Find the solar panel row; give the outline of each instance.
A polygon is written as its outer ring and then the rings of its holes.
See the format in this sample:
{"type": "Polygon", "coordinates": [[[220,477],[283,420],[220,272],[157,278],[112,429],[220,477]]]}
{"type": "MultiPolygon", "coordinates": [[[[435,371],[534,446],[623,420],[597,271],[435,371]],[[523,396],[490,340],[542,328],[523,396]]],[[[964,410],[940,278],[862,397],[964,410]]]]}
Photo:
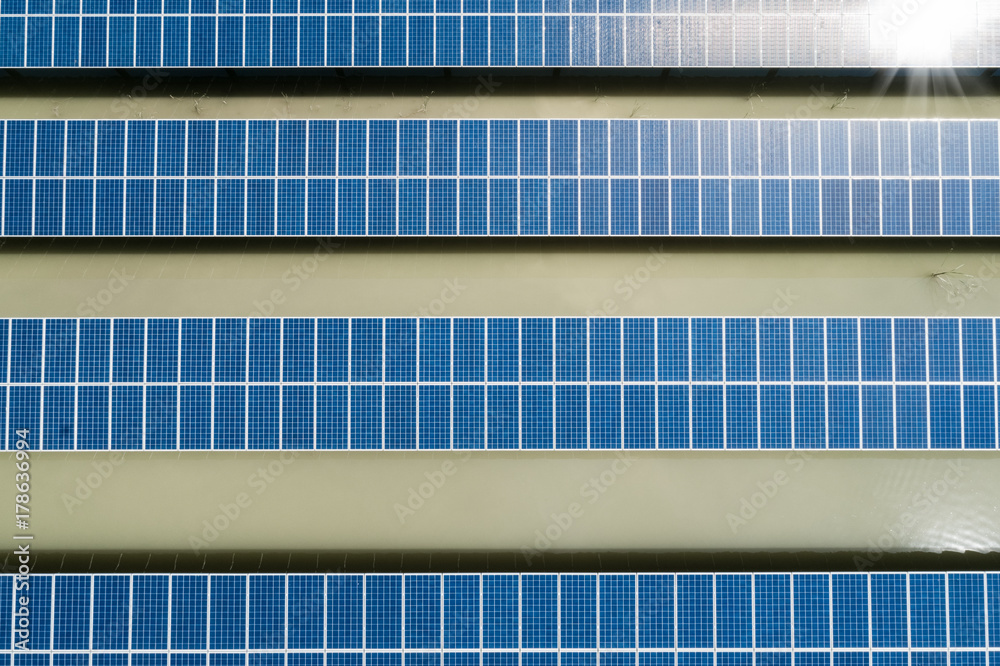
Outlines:
{"type": "MultiPolygon", "coordinates": [[[[195,575],[32,575],[27,595],[31,612],[31,653],[14,652],[14,666],[57,666],[116,665],[165,666],[171,664],[242,666],[280,666],[287,656],[289,666],[323,666],[343,666],[419,664],[423,666],[519,666],[605,666],[792,666],[849,666],[982,666],[998,664],[1000,641],[1000,573],[751,574],[733,574],[195,575]]],[[[0,596],[11,600],[12,575],[0,578],[0,596]]],[[[9,626],[12,603],[0,605],[0,616],[9,626]]],[[[10,650],[10,633],[6,633],[0,649],[10,650]]]]}
{"type": "Polygon", "coordinates": [[[3,126],[4,151],[2,233],[7,236],[230,235],[759,235],[1000,235],[1000,144],[997,121],[575,120],[442,120],[62,121],[7,121],[3,126]]]}
{"type": "MultiPolygon", "coordinates": [[[[904,31],[909,18],[921,9],[917,3],[893,15],[893,3],[870,3],[866,0],[748,0],[656,0],[353,0],[219,0],[21,0],[4,0],[0,22],[0,68],[85,67],[527,67],[801,67],[870,68],[916,64],[904,31]]],[[[954,23],[933,63],[965,67],[995,67],[1000,64],[1000,48],[995,40],[1000,14],[992,4],[984,0],[946,15],[954,23]]]]}
{"type": "Polygon", "coordinates": [[[240,319],[0,319],[0,410],[6,409],[7,432],[27,427],[45,449],[334,448],[427,449],[470,448],[997,448],[997,324],[993,319],[895,318],[470,318],[240,319]]]}

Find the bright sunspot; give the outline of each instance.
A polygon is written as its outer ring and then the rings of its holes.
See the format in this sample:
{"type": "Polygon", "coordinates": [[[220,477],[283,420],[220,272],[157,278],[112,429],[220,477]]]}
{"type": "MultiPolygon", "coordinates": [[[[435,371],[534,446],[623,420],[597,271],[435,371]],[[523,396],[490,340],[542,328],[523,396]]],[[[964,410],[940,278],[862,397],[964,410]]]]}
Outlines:
{"type": "Polygon", "coordinates": [[[976,0],[882,0],[873,4],[871,28],[872,45],[876,51],[896,50],[898,67],[949,67],[953,65],[953,51],[961,40],[975,38],[976,19],[976,0]]]}

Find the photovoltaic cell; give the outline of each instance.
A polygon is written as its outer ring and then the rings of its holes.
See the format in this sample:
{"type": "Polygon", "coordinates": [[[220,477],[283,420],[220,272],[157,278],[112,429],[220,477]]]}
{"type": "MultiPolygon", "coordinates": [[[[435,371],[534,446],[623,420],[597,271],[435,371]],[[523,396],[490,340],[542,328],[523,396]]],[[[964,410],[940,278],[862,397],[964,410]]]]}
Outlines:
{"type": "Polygon", "coordinates": [[[661,448],[996,449],[998,440],[997,320],[986,318],[719,318],[617,318],[434,318],[0,319],[0,419],[8,432],[28,428],[32,445],[42,449],[496,449],[661,448]]]}
{"type": "Polygon", "coordinates": [[[997,121],[795,120],[443,120],[5,121],[4,131],[0,234],[6,236],[448,236],[527,235],[917,236],[1000,235],[1000,176],[997,121]]]}
{"type": "MultiPolygon", "coordinates": [[[[0,25],[5,47],[0,53],[0,66],[11,68],[81,67],[91,68],[282,67],[664,67],[765,68],[788,67],[861,68],[918,65],[994,68],[1000,60],[991,38],[997,27],[996,8],[985,0],[974,3],[958,17],[947,16],[955,25],[932,50],[920,41],[922,34],[907,28],[907,19],[923,8],[904,10],[869,0],[787,6],[786,2],[634,2],[585,0],[434,2],[427,0],[305,0],[298,2],[151,0],[106,3],[63,1],[51,2],[9,2],[0,25]]],[[[164,74],[154,70],[147,85],[155,85],[164,74]]]]}
{"type": "MultiPolygon", "coordinates": [[[[88,655],[103,664],[167,664],[224,664],[263,664],[304,666],[420,663],[459,666],[513,666],[569,664],[749,666],[799,663],[850,666],[993,663],[999,653],[988,629],[999,615],[996,573],[879,573],[601,574],[368,574],[283,575],[155,574],[113,575],[34,574],[30,591],[31,626],[46,632],[29,640],[31,663],[18,653],[18,663],[86,664],[88,655]]],[[[8,611],[15,602],[11,574],[0,578],[0,592],[9,596],[8,611]]],[[[2,647],[10,661],[13,646],[9,639],[2,647]]]]}

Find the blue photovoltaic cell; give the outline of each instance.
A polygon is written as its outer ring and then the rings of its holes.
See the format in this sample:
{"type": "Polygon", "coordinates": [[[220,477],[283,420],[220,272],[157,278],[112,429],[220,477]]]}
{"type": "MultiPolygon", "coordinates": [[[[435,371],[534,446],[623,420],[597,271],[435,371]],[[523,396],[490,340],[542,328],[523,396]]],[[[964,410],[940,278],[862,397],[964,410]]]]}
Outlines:
{"type": "Polygon", "coordinates": [[[443,640],[445,649],[478,649],[480,640],[480,607],[481,599],[480,580],[477,576],[465,575],[449,575],[444,577],[443,585],[444,597],[443,640]]]}
{"type": "Polygon", "coordinates": [[[863,574],[833,574],[831,584],[831,608],[834,648],[855,648],[868,646],[869,640],[868,576],[863,574]]]}
{"type": "Polygon", "coordinates": [[[166,666],[168,660],[183,666],[322,666],[403,665],[438,666],[596,666],[607,663],[616,666],[793,666],[986,666],[996,653],[988,630],[999,613],[997,588],[1000,573],[673,574],[440,574],[206,575],[172,574],[97,575],[33,574],[31,589],[15,591],[13,573],[0,577],[0,593],[8,596],[4,620],[17,623],[12,611],[23,597],[34,612],[32,626],[43,630],[27,652],[13,651],[9,641],[1,658],[30,666],[84,666],[88,652],[101,666],[166,666]]]}
{"type": "Polygon", "coordinates": [[[766,574],[757,576],[755,582],[755,618],[756,639],[758,647],[778,648],[791,647],[791,601],[790,576],[783,574],[766,574]]]}
{"type": "Polygon", "coordinates": [[[558,647],[556,640],[558,631],[557,614],[557,600],[558,580],[555,576],[535,575],[521,576],[521,645],[526,648],[553,648],[558,647]]]}
{"type": "MultiPolygon", "coordinates": [[[[1000,176],[997,120],[937,121],[555,120],[379,120],[5,121],[0,236],[210,236],[625,235],[715,235],[994,236],[1000,234],[1000,176]]],[[[337,245],[323,240],[323,251],[334,251],[337,245]]]]}
{"type": "Polygon", "coordinates": [[[830,599],[829,595],[830,583],[828,576],[820,574],[797,574],[793,576],[794,598],[794,641],[796,646],[804,648],[830,648],[830,599]]]}
{"type": "Polygon", "coordinates": [[[9,368],[0,384],[8,429],[30,428],[41,449],[215,449],[668,448],[887,448],[994,449],[998,441],[996,349],[1000,346],[991,318],[613,318],[507,318],[201,319],[0,319],[0,345],[9,368]]]}
{"type": "Polygon", "coordinates": [[[677,577],[676,602],[677,625],[676,634],[676,643],[679,648],[711,648],[713,641],[712,575],[685,575],[677,577]]]}
{"type": "Polygon", "coordinates": [[[632,575],[623,574],[615,576],[599,576],[599,586],[600,604],[599,608],[600,622],[600,647],[615,649],[635,649],[636,580],[632,575]]]}
{"type": "Polygon", "coordinates": [[[516,649],[518,645],[520,624],[519,619],[519,597],[520,577],[516,575],[499,575],[483,577],[481,584],[483,605],[482,610],[482,647],[490,649],[516,649]]]}
{"type": "Polygon", "coordinates": [[[748,648],[752,647],[752,577],[746,574],[737,575],[720,575],[716,577],[716,641],[720,647],[731,648],[748,648]]]}
{"type": "Polygon", "coordinates": [[[870,580],[870,599],[872,631],[872,646],[877,647],[898,648],[907,646],[907,578],[905,574],[874,574],[870,580]]]}

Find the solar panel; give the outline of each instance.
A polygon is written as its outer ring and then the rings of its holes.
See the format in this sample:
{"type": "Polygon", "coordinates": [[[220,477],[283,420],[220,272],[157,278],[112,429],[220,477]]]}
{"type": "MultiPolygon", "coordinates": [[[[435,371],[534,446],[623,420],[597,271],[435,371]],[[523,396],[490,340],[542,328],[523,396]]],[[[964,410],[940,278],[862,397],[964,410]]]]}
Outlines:
{"type": "Polygon", "coordinates": [[[985,318],[506,318],[88,319],[0,319],[0,420],[7,433],[29,428],[32,446],[47,449],[655,449],[995,449],[997,445],[997,320],[985,318]]]}
{"type": "MultiPolygon", "coordinates": [[[[838,666],[995,666],[1000,658],[1000,574],[994,573],[878,573],[588,574],[525,574],[117,575],[32,575],[30,588],[18,593],[29,599],[31,652],[14,651],[14,666],[89,663],[99,664],[198,665],[344,666],[420,664],[424,666],[533,666],[562,664],[616,666],[838,666]]],[[[10,621],[13,575],[0,578],[6,618],[10,621]]],[[[0,648],[11,653],[11,635],[8,631],[0,648]]]]}
{"type": "Polygon", "coordinates": [[[860,68],[916,65],[996,68],[1000,55],[995,38],[1000,12],[990,0],[903,3],[857,0],[505,0],[110,0],[7,0],[0,26],[0,67],[10,68],[365,67],[533,67],[778,68],[860,68]]]}
{"type": "Polygon", "coordinates": [[[439,120],[5,121],[2,236],[223,236],[618,235],[745,236],[939,236],[1000,234],[1000,155],[997,120],[439,120]]]}

